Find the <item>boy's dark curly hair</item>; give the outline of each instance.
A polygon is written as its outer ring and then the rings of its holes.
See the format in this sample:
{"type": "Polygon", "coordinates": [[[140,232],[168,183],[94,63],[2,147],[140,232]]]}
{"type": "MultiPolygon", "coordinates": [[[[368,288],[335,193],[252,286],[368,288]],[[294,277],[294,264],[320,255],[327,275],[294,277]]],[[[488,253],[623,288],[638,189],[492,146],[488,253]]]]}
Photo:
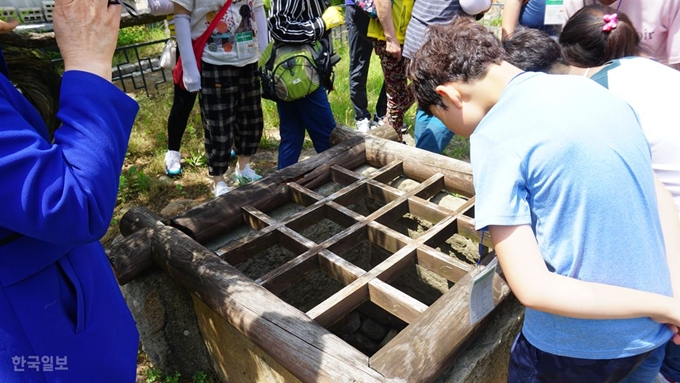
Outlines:
{"type": "Polygon", "coordinates": [[[471,83],[483,78],[491,64],[500,64],[503,59],[503,51],[499,39],[485,27],[475,21],[472,17],[458,15],[450,25],[433,25],[428,28],[426,41],[423,45],[414,55],[408,68],[408,75],[411,81],[411,88],[421,109],[427,114],[431,114],[430,108],[435,105],[445,108],[440,96],[436,92],[436,87],[451,82],[471,83]]]}

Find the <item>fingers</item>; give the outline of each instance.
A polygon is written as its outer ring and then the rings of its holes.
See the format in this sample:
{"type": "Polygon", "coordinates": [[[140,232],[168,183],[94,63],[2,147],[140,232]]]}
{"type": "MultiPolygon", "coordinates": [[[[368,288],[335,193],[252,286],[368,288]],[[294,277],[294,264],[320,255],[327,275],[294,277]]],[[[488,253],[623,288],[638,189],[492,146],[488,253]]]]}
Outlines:
{"type": "Polygon", "coordinates": [[[9,32],[13,30],[19,24],[18,20],[12,20],[4,21],[0,20],[0,34],[9,32]]]}
{"type": "Polygon", "coordinates": [[[79,70],[93,73],[110,80],[111,74],[111,62],[116,45],[122,8],[119,4],[109,4],[109,0],[55,0],[55,7],[53,13],[53,24],[56,40],[63,57],[65,70],[79,70]]]}

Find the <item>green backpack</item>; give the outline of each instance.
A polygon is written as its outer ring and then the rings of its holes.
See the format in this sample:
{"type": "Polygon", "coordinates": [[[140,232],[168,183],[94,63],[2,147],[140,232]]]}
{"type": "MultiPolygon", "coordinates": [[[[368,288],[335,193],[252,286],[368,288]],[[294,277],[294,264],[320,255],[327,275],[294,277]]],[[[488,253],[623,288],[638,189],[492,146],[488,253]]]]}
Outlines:
{"type": "Polygon", "coordinates": [[[332,49],[326,40],[319,40],[313,44],[284,44],[271,42],[262,54],[259,63],[262,86],[262,97],[277,101],[293,101],[309,95],[323,85],[330,91],[332,89],[333,77],[332,67],[339,60],[336,55],[332,55],[332,49]]]}

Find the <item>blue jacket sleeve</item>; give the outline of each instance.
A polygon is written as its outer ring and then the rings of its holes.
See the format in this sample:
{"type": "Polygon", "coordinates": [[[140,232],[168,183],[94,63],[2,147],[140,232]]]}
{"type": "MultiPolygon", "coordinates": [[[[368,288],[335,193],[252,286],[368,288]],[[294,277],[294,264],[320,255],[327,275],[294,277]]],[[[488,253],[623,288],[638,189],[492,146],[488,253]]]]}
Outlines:
{"type": "Polygon", "coordinates": [[[45,127],[35,127],[35,112],[3,76],[0,92],[0,170],[3,182],[0,192],[0,227],[48,242],[60,244],[81,244],[96,241],[104,235],[111,219],[116,200],[120,172],[127,148],[127,143],[138,108],[137,103],[109,82],[97,76],[85,72],[69,71],[63,74],[58,116],[63,125],[56,131],[53,143],[48,142],[41,133],[45,127]]]}

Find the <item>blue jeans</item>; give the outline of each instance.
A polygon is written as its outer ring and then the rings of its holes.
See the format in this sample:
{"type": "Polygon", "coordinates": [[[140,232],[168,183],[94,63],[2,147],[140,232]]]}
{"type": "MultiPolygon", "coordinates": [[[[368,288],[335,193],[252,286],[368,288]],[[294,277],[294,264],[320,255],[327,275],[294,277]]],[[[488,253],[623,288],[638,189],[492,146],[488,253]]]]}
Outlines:
{"type": "Polygon", "coordinates": [[[280,101],[276,103],[280,121],[280,134],[281,138],[278,157],[278,170],[298,162],[306,131],[308,132],[317,153],[323,152],[330,147],[330,135],[336,125],[325,89],[322,87],[301,99],[289,102],[280,101]]]}
{"type": "Polygon", "coordinates": [[[664,357],[666,347],[662,346],[656,349],[632,372],[621,382],[623,383],[653,383],[661,368],[664,357]]]}
{"type": "Polygon", "coordinates": [[[676,345],[671,341],[669,341],[665,349],[665,357],[662,364],[661,369],[661,373],[668,379],[674,381],[680,381],[680,346],[676,345]]]}
{"type": "Polygon", "coordinates": [[[454,135],[442,122],[435,117],[429,116],[419,108],[416,113],[415,132],[415,147],[439,154],[441,154],[451,141],[454,135]]]}
{"type": "Polygon", "coordinates": [[[585,359],[560,356],[544,352],[530,344],[521,332],[511,349],[508,377],[508,383],[590,383],[594,382],[603,383],[611,383],[620,382],[632,371],[642,364],[644,360],[664,347],[642,354],[629,357],[614,359],[585,359]]]}

